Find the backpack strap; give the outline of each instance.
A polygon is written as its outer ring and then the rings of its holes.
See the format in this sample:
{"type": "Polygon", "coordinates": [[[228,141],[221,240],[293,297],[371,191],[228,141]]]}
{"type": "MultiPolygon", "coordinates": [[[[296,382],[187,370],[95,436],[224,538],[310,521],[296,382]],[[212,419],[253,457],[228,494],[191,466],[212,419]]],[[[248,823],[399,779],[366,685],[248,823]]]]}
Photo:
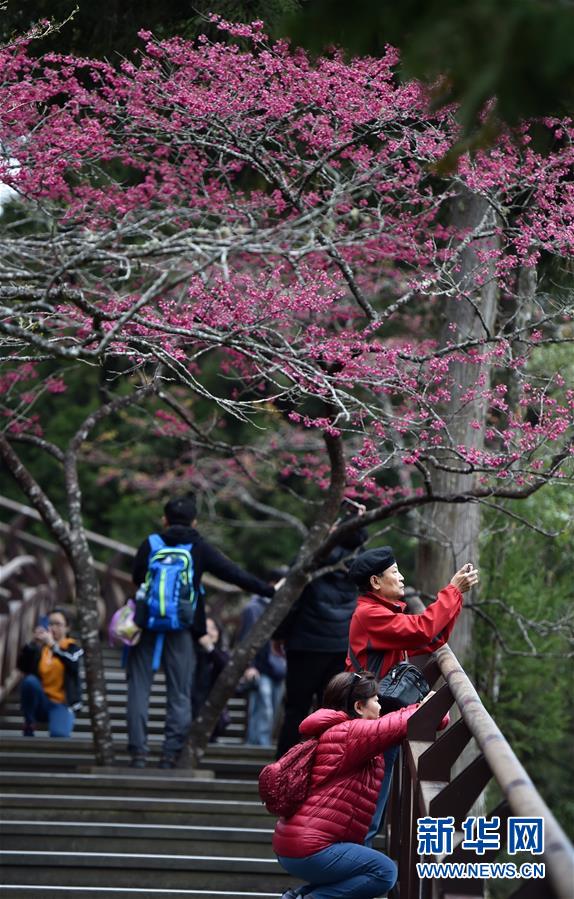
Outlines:
{"type": "Polygon", "coordinates": [[[363,669],[361,665],[349,642],[348,649],[348,655],[352,666],[355,672],[357,673],[363,669]]]}
{"type": "Polygon", "coordinates": [[[163,649],[165,633],[159,632],[156,637],[152,665],[152,671],[157,671],[160,666],[163,649]]]}
{"type": "Polygon", "coordinates": [[[150,554],[153,554],[166,545],[164,541],[159,534],[154,533],[154,534],[149,535],[148,539],[150,546],[150,554]]]}

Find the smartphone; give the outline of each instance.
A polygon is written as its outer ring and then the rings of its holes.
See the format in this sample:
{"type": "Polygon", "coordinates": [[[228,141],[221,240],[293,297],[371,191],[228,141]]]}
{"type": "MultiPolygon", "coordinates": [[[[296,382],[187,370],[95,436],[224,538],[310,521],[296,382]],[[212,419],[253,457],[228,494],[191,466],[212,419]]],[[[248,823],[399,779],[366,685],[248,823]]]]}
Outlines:
{"type": "Polygon", "coordinates": [[[40,627],[44,628],[46,630],[50,629],[49,628],[49,617],[47,616],[43,616],[38,619],[37,626],[40,627]]]}

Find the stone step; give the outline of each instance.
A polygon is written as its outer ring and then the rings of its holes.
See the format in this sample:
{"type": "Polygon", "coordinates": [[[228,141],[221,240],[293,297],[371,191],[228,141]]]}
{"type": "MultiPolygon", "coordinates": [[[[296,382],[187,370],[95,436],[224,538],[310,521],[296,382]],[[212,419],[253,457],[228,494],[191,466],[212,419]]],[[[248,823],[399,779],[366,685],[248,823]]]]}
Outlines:
{"type": "Polygon", "coordinates": [[[3,706],[0,722],[0,894],[3,899],[28,899],[60,895],[74,899],[124,899],[187,896],[205,899],[276,899],[294,882],[279,866],[270,847],[275,819],[267,813],[257,794],[257,776],[262,766],[272,760],[274,750],[244,745],[246,698],[235,697],[227,704],[233,720],[225,738],[208,746],[199,771],[154,769],[159,757],[165,713],[165,680],[161,672],[156,676],[150,700],[150,751],[148,767],[141,771],[128,768],[127,737],[125,730],[126,681],[116,653],[115,662],[107,665],[106,680],[118,767],[108,769],[96,768],[86,709],[78,717],[75,732],[69,740],[50,739],[40,730],[33,739],[22,737],[18,698],[15,692],[3,706]]]}
{"type": "MultiPolygon", "coordinates": [[[[124,685],[115,682],[107,683],[107,693],[108,703],[112,709],[119,705],[125,708],[127,698],[127,691],[124,685]]],[[[1,707],[0,714],[14,715],[19,713],[20,709],[20,703],[19,698],[14,692],[4,702],[1,707]]],[[[243,697],[231,697],[227,703],[227,707],[232,714],[246,713],[247,703],[243,697]]],[[[166,691],[161,686],[158,688],[154,685],[150,698],[150,707],[165,705],[166,691]]],[[[87,715],[85,704],[82,714],[87,715]]]]}
{"type": "Polygon", "coordinates": [[[57,890],[60,885],[73,882],[74,886],[95,886],[105,880],[106,886],[139,888],[144,895],[149,888],[156,889],[191,888],[206,890],[251,890],[255,882],[259,891],[282,891],[296,882],[286,874],[275,859],[255,857],[249,858],[234,858],[225,854],[213,855],[132,853],[112,852],[105,853],[60,851],[55,853],[29,850],[14,851],[1,849],[0,854],[3,884],[32,884],[41,881],[57,890]]]}
{"type": "MultiPolygon", "coordinates": [[[[126,712],[126,703],[125,696],[120,697],[119,695],[107,702],[111,719],[121,719],[125,722],[126,712]]],[[[22,717],[19,704],[15,703],[9,705],[4,706],[0,715],[0,722],[2,726],[5,726],[4,722],[14,719],[21,727],[22,717]]],[[[165,717],[166,698],[161,696],[154,696],[150,698],[149,709],[150,720],[160,715],[165,717]]],[[[82,720],[89,721],[89,715],[87,705],[84,705],[82,709],[76,714],[76,723],[82,720]]],[[[229,712],[236,717],[242,716],[244,712],[240,709],[234,709],[229,712]]]]}
{"type": "MultiPolygon", "coordinates": [[[[93,773],[97,770],[93,753],[82,750],[76,751],[74,745],[61,748],[62,741],[53,741],[58,744],[47,753],[30,745],[35,743],[35,739],[28,739],[26,749],[19,750],[17,754],[12,750],[5,750],[3,740],[0,752],[0,768],[4,770],[43,770],[47,772],[60,771],[75,771],[85,773],[93,773]]],[[[229,756],[225,757],[208,752],[201,761],[199,770],[212,771],[218,776],[228,778],[253,779],[257,778],[262,766],[267,763],[268,759],[260,761],[242,756],[235,758],[229,756]]],[[[156,768],[159,760],[161,740],[154,742],[150,741],[150,751],[146,768],[156,768]]],[[[116,748],[116,767],[128,769],[130,758],[127,752],[116,748]]],[[[240,743],[237,748],[243,748],[240,743]]]]}
{"type": "Polygon", "coordinates": [[[13,801],[10,796],[4,796],[1,800],[3,804],[2,816],[15,820],[41,822],[47,828],[53,822],[68,822],[71,816],[78,822],[121,824],[146,824],[163,826],[170,825],[189,825],[209,827],[227,827],[236,822],[240,828],[264,828],[275,821],[267,813],[248,809],[239,816],[232,815],[229,810],[206,802],[203,811],[195,807],[192,812],[187,808],[164,806],[160,809],[143,805],[125,808],[117,807],[109,809],[102,805],[98,807],[84,800],[82,807],[54,807],[49,809],[39,808],[38,803],[31,800],[27,806],[17,800],[13,801]]]}
{"type": "MultiPolygon", "coordinates": [[[[86,726],[76,728],[66,743],[74,744],[74,752],[84,751],[77,745],[81,739],[91,741],[91,732],[86,726]]],[[[27,737],[27,744],[26,751],[33,751],[36,743],[41,739],[49,739],[49,732],[46,726],[39,724],[36,729],[34,737],[27,737]]],[[[116,748],[116,752],[124,750],[128,743],[127,731],[113,727],[112,732],[113,741],[116,748]]],[[[0,745],[4,746],[5,740],[23,736],[22,729],[14,727],[0,730],[0,745]]],[[[162,743],[163,729],[159,727],[151,727],[148,736],[148,741],[151,746],[155,745],[159,747],[162,743]]],[[[61,753],[63,740],[55,738],[53,743],[57,744],[53,748],[61,753]]]]}
{"type": "MultiPolygon", "coordinates": [[[[95,767],[95,758],[84,753],[73,754],[69,751],[58,753],[54,752],[45,755],[41,752],[20,752],[17,757],[11,752],[2,751],[0,753],[0,767],[4,770],[44,770],[49,774],[55,771],[74,771],[92,773],[95,767]]],[[[211,771],[224,777],[254,779],[258,774],[262,765],[250,761],[226,759],[206,755],[200,765],[200,770],[211,771]]],[[[116,757],[116,763],[118,767],[125,767],[128,771],[129,759],[127,753],[117,752],[116,757]]],[[[159,760],[159,751],[150,754],[148,761],[148,768],[156,768],[159,760]]],[[[166,775],[172,774],[168,771],[166,775]]]]}
{"type": "MultiPolygon", "coordinates": [[[[165,713],[158,713],[150,715],[148,723],[148,735],[163,735],[165,724],[165,713]]],[[[111,719],[110,724],[113,736],[119,741],[127,742],[128,736],[126,728],[125,716],[123,719],[111,719]]],[[[14,734],[21,734],[23,723],[22,717],[9,719],[5,718],[0,720],[0,725],[3,731],[14,734]]],[[[226,730],[228,736],[242,739],[245,729],[244,723],[232,720],[226,730]]],[[[82,718],[77,718],[74,728],[74,733],[81,735],[91,734],[91,725],[88,719],[82,718]]],[[[36,729],[39,734],[47,734],[47,724],[41,722],[36,729]]]]}
{"type": "Polygon", "coordinates": [[[235,800],[227,798],[196,797],[152,796],[124,796],[110,793],[94,795],[79,792],[69,795],[56,792],[43,794],[40,802],[37,794],[31,790],[11,793],[1,792],[0,797],[3,818],[16,818],[22,820],[22,815],[14,816],[10,809],[25,809],[42,807],[41,811],[50,812],[68,810],[68,819],[72,809],[74,816],[84,811],[106,810],[109,815],[120,813],[139,813],[148,815],[145,823],[149,823],[149,815],[187,814],[190,818],[186,823],[196,824],[195,815],[200,814],[205,819],[212,815],[218,818],[217,826],[237,820],[237,826],[268,826],[272,819],[258,799],[244,800],[235,800]],[[251,820],[257,819],[258,824],[246,824],[247,817],[251,820]]]}
{"type": "MultiPolygon", "coordinates": [[[[93,743],[91,738],[74,733],[67,740],[55,739],[39,734],[31,739],[9,731],[0,731],[0,741],[1,749],[4,754],[41,753],[47,756],[53,753],[57,754],[84,755],[87,764],[93,760],[93,743]]],[[[273,759],[274,749],[270,747],[255,746],[236,742],[223,737],[216,742],[208,744],[205,757],[220,761],[240,760],[251,764],[256,768],[266,764],[273,759]]],[[[118,741],[113,744],[118,755],[125,754],[125,743],[118,741]]],[[[150,742],[159,748],[162,739],[152,737],[150,742]]],[[[0,764],[0,770],[4,766],[0,764]]]]}
{"type": "Polygon", "coordinates": [[[229,858],[259,857],[267,859],[275,859],[271,846],[272,828],[209,827],[204,825],[170,825],[106,823],[98,823],[72,820],[53,822],[8,819],[0,822],[1,847],[7,851],[14,851],[35,849],[42,852],[96,852],[102,854],[108,852],[144,853],[174,855],[217,855],[223,848],[229,858]]]}
{"type": "MultiPolygon", "coordinates": [[[[68,899],[141,899],[142,895],[151,899],[210,899],[277,899],[282,891],[265,892],[228,890],[160,889],[145,888],[145,894],[138,888],[120,888],[100,886],[87,887],[60,885],[57,890],[57,894],[68,899]]],[[[54,893],[53,887],[42,884],[28,886],[24,885],[8,885],[0,883],[1,899],[53,899],[54,893]]]]}
{"type": "MultiPolygon", "coordinates": [[[[148,734],[162,734],[165,726],[165,713],[162,711],[155,714],[151,714],[148,721],[148,734]]],[[[23,720],[19,715],[17,718],[4,718],[0,720],[2,730],[17,734],[22,732],[23,720]]],[[[113,735],[119,739],[127,739],[126,721],[125,716],[121,718],[110,718],[110,724],[113,735]]],[[[91,723],[85,718],[81,717],[75,720],[74,733],[84,735],[91,734],[91,723]]],[[[225,732],[231,735],[240,736],[244,731],[244,723],[232,720],[225,732]]],[[[47,733],[47,724],[39,724],[37,728],[38,733],[47,733]]]]}
{"type": "Polygon", "coordinates": [[[42,772],[0,772],[0,790],[3,794],[10,793],[35,792],[38,796],[57,795],[60,788],[68,797],[78,793],[85,795],[111,794],[115,793],[124,796],[135,795],[139,797],[145,795],[152,797],[160,793],[163,798],[171,797],[183,798],[187,796],[198,798],[231,798],[235,801],[259,801],[257,781],[222,779],[180,776],[177,771],[169,772],[170,776],[166,777],[163,771],[151,769],[144,774],[135,773],[131,768],[124,774],[103,774],[53,773],[48,777],[42,772]]]}

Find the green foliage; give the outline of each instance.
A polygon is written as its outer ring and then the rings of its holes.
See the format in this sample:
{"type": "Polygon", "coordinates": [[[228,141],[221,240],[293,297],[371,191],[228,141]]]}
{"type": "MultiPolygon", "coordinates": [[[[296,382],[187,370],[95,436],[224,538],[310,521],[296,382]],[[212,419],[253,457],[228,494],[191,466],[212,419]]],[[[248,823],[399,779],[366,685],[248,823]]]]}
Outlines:
{"type": "Polygon", "coordinates": [[[567,832],[574,836],[574,799],[570,774],[574,713],[572,707],[572,658],[574,629],[571,561],[574,555],[574,533],[571,525],[574,514],[574,498],[569,491],[554,487],[509,508],[543,530],[558,532],[556,537],[548,537],[513,520],[503,522],[500,516],[486,516],[490,529],[481,552],[482,587],[481,594],[484,600],[500,599],[504,606],[489,603],[479,606],[479,611],[487,614],[493,623],[478,619],[476,631],[476,679],[488,708],[532,778],[543,797],[567,832]],[[523,631],[524,619],[541,622],[560,622],[554,628],[543,625],[528,629],[531,647],[523,631]],[[533,655],[533,647],[545,657],[533,655]]]}
{"type": "Polygon", "coordinates": [[[512,125],[524,117],[568,113],[574,97],[574,10],[570,4],[537,0],[508,0],[503,4],[490,0],[404,0],[400,4],[389,0],[357,0],[352,5],[342,0],[310,0],[301,12],[284,26],[299,43],[318,52],[330,43],[342,46],[351,54],[382,54],[385,44],[389,43],[400,48],[403,69],[406,76],[432,81],[444,75],[437,98],[441,102],[455,101],[461,103],[461,120],[466,134],[482,123],[480,115],[486,101],[496,95],[498,116],[512,125]]]}

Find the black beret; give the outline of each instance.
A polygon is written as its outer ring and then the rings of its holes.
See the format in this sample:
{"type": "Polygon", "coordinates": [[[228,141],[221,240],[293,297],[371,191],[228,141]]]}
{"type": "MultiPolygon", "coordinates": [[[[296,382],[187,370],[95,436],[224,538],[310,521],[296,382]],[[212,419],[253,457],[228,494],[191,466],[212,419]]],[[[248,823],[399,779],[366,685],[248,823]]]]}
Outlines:
{"type": "Polygon", "coordinates": [[[362,585],[368,582],[369,578],[373,575],[380,575],[388,568],[395,564],[395,560],[392,547],[388,546],[373,549],[361,554],[354,560],[349,569],[348,575],[351,580],[358,585],[362,585]]]}

